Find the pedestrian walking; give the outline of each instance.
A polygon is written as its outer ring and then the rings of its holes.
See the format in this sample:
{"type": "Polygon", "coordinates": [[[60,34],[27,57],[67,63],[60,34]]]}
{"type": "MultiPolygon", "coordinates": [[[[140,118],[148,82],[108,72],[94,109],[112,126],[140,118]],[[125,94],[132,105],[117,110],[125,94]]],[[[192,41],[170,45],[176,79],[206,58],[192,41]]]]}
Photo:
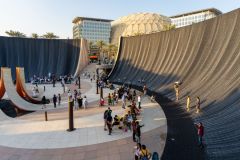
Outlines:
{"type": "Polygon", "coordinates": [[[187,101],[186,108],[188,112],[190,109],[190,103],[191,101],[190,96],[187,96],[187,101]]]}
{"type": "Polygon", "coordinates": [[[64,83],[63,85],[63,92],[65,93],[66,92],[65,85],[64,83]]]}
{"type": "Polygon", "coordinates": [[[112,106],[114,106],[116,98],[115,99],[115,95],[116,94],[112,93],[111,98],[111,102],[112,106]]]}
{"type": "Polygon", "coordinates": [[[137,128],[137,124],[135,120],[133,120],[132,123],[132,137],[134,142],[136,142],[136,136],[137,128]]]}
{"type": "Polygon", "coordinates": [[[43,96],[41,101],[43,105],[42,109],[45,108],[46,108],[46,102],[47,104],[46,99],[46,98],[47,97],[43,96]]]}
{"type": "Polygon", "coordinates": [[[141,109],[141,97],[142,96],[138,95],[138,108],[141,109]]]}
{"type": "Polygon", "coordinates": [[[136,90],[134,90],[133,93],[133,100],[137,99],[136,98],[136,90]]]}
{"type": "Polygon", "coordinates": [[[179,99],[179,87],[178,83],[175,82],[174,87],[176,97],[176,101],[180,100],[179,99]]]}
{"type": "Polygon", "coordinates": [[[138,121],[136,123],[136,141],[137,143],[141,143],[141,128],[145,125],[140,125],[138,121]]]}
{"type": "Polygon", "coordinates": [[[106,126],[107,128],[107,118],[110,113],[112,113],[112,110],[110,108],[109,106],[107,110],[105,110],[103,118],[104,118],[104,128],[105,132],[107,130],[106,126]]]}
{"type": "Polygon", "coordinates": [[[68,98],[72,97],[72,94],[70,88],[68,91],[68,98]]]}
{"type": "Polygon", "coordinates": [[[111,94],[109,92],[108,99],[108,105],[111,105],[111,100],[112,102],[111,98],[111,94]]]}
{"type": "Polygon", "coordinates": [[[61,103],[61,95],[59,93],[57,98],[58,100],[58,104],[60,107],[61,103]]]}
{"type": "Polygon", "coordinates": [[[78,104],[78,108],[79,110],[82,106],[83,102],[83,98],[82,98],[80,93],[78,93],[77,100],[78,104]]]}
{"type": "Polygon", "coordinates": [[[88,104],[87,98],[88,97],[84,96],[83,101],[83,106],[85,110],[88,104]]]}
{"type": "Polygon", "coordinates": [[[54,93],[53,100],[54,108],[56,108],[57,98],[55,94],[54,93]]]}
{"type": "Polygon", "coordinates": [[[200,148],[204,148],[203,142],[202,142],[204,134],[204,127],[202,123],[200,122],[197,124],[195,124],[197,129],[198,139],[198,145],[200,148]]]}
{"type": "Polygon", "coordinates": [[[196,113],[199,113],[200,111],[200,98],[198,96],[196,99],[196,113]]]}
{"type": "Polygon", "coordinates": [[[112,121],[113,119],[111,115],[111,112],[108,112],[107,119],[107,125],[109,133],[110,136],[112,132],[112,121]]]}
{"type": "Polygon", "coordinates": [[[143,87],[143,92],[144,96],[145,96],[147,92],[147,88],[146,83],[143,87]]]}

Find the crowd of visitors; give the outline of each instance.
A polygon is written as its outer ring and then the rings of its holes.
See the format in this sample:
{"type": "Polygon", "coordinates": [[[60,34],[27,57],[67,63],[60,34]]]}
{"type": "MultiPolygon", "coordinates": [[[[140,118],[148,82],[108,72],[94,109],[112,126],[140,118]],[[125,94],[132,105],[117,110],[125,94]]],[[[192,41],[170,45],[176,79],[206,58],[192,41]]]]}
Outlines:
{"type": "Polygon", "coordinates": [[[68,98],[69,100],[73,100],[74,104],[75,111],[76,110],[78,110],[82,108],[86,109],[88,104],[87,97],[85,94],[82,98],[80,90],[81,89],[77,90],[76,89],[73,91],[73,95],[70,89],[68,91],[68,98]]]}
{"type": "MultiPolygon", "coordinates": [[[[131,89],[129,86],[127,87],[123,85],[119,88],[116,89],[113,93],[109,93],[107,99],[108,103],[107,104],[109,107],[104,112],[103,118],[104,120],[104,129],[106,132],[107,130],[109,135],[112,135],[114,130],[119,130],[123,132],[131,132],[132,134],[132,139],[134,143],[135,141],[137,145],[136,150],[134,155],[136,160],[149,160],[152,156],[151,152],[147,149],[146,145],[142,144],[141,143],[141,128],[145,126],[144,125],[139,123],[139,119],[138,119],[141,114],[141,98],[146,91],[147,90],[146,85],[144,90],[143,91],[142,95],[136,93],[136,90],[131,89]],[[119,98],[122,102],[122,108],[124,109],[124,113],[122,114],[115,114],[114,117],[112,116],[113,112],[109,106],[113,106],[118,103],[119,98]]],[[[103,97],[100,101],[100,105],[104,105],[103,100],[104,102],[103,97]]],[[[154,99],[155,101],[155,96],[154,99]]]]}
{"type": "Polygon", "coordinates": [[[55,81],[60,81],[62,82],[63,80],[65,84],[70,84],[74,78],[72,75],[57,76],[55,75],[56,74],[50,73],[46,76],[38,76],[34,75],[34,76],[30,78],[30,82],[33,84],[50,84],[54,82],[55,81]]]}
{"type": "MultiPolygon", "coordinates": [[[[144,124],[140,124],[138,118],[141,114],[142,104],[142,99],[147,93],[147,87],[145,83],[142,90],[142,94],[137,94],[135,90],[131,89],[131,87],[124,86],[124,85],[120,87],[115,89],[113,93],[109,93],[107,97],[107,103],[105,104],[103,96],[100,100],[100,106],[108,105],[108,107],[105,111],[103,116],[104,122],[104,130],[107,131],[109,135],[112,135],[114,130],[119,130],[123,132],[132,132],[132,139],[137,145],[134,155],[136,160],[146,160],[150,159],[153,155],[151,153],[144,144],[141,144],[141,128],[144,127],[144,124]],[[110,107],[118,104],[119,99],[122,103],[122,107],[125,111],[125,113],[121,115],[119,114],[112,116],[113,112],[110,107]]],[[[68,89],[68,98],[74,100],[74,105],[76,110],[82,108],[86,109],[88,103],[86,95],[82,97],[80,90],[74,90],[73,93],[68,89]]],[[[204,128],[201,122],[195,125],[197,129],[198,141],[198,145],[200,148],[204,148],[203,142],[204,128]]],[[[53,101],[54,107],[61,104],[61,95],[60,94],[56,95],[53,95],[53,101]]],[[[176,95],[176,101],[180,100],[179,99],[179,93],[180,85],[175,82],[174,88],[176,95]]],[[[200,113],[200,99],[198,96],[196,99],[196,113],[200,113]]],[[[97,86],[104,87],[109,87],[110,82],[105,82],[100,80],[97,86]]],[[[190,96],[187,96],[186,108],[188,112],[190,109],[191,100],[190,96]]],[[[86,71],[85,76],[90,79],[95,79],[95,77],[91,77],[91,75],[86,71]]],[[[155,97],[154,93],[150,98],[151,102],[155,102],[156,95],[155,97]]]]}

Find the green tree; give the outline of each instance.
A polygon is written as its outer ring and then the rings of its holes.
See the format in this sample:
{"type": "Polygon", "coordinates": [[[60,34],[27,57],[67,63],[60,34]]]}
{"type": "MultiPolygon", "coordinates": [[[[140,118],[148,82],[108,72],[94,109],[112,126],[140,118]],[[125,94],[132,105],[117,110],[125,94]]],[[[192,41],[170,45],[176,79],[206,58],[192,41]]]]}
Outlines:
{"type": "Polygon", "coordinates": [[[89,41],[88,46],[89,44],[89,50],[91,50],[93,48],[94,44],[92,41],[89,41]]]}
{"type": "Polygon", "coordinates": [[[37,33],[32,33],[31,37],[36,39],[40,37],[39,36],[37,33]]]}
{"type": "Polygon", "coordinates": [[[60,37],[51,32],[47,32],[47,33],[41,36],[42,38],[51,39],[56,39],[60,37]]]}
{"type": "Polygon", "coordinates": [[[88,43],[88,50],[89,48],[88,52],[91,56],[92,55],[92,51],[94,48],[94,42],[90,41],[88,43]]]}
{"type": "Polygon", "coordinates": [[[100,58],[100,57],[104,57],[104,55],[103,55],[104,53],[103,53],[104,46],[106,46],[105,42],[101,40],[96,42],[96,45],[98,48],[99,49],[99,56],[98,57],[100,58]],[[101,56],[99,57],[99,56],[101,56]]]}
{"type": "Polygon", "coordinates": [[[116,45],[114,45],[112,49],[112,55],[115,57],[117,54],[118,50],[118,46],[116,45]]]}
{"type": "Polygon", "coordinates": [[[5,33],[10,36],[13,37],[22,37],[23,38],[27,36],[25,34],[18,31],[8,30],[10,31],[6,31],[5,33]]]}
{"type": "Polygon", "coordinates": [[[108,43],[107,48],[108,57],[111,58],[111,57],[116,55],[117,53],[117,49],[119,48],[115,45],[113,44],[109,44],[108,43]]]}

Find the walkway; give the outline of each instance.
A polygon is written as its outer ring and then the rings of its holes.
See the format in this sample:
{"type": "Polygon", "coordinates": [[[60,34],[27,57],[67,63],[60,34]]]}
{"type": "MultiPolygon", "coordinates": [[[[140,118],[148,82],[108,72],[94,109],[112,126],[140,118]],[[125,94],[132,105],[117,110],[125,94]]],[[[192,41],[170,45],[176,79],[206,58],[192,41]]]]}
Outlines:
{"type": "MultiPolygon", "coordinates": [[[[95,94],[97,88],[93,89],[96,83],[92,83],[92,88],[85,93],[92,101],[87,109],[75,110],[74,114],[76,131],[72,132],[67,132],[68,124],[68,112],[67,108],[57,109],[48,113],[49,121],[45,123],[43,112],[39,111],[14,119],[3,119],[0,123],[0,149],[1,159],[15,160],[18,159],[24,160],[37,159],[41,160],[56,159],[62,160],[67,159],[75,159],[79,160],[83,159],[92,160],[100,159],[109,160],[121,159],[122,160],[133,159],[135,143],[132,142],[131,132],[124,132],[116,128],[114,130],[112,135],[110,136],[103,129],[103,113],[107,106],[103,107],[99,107],[98,104],[99,95],[95,94]]],[[[148,96],[143,99],[143,109],[142,114],[139,118],[141,124],[145,124],[142,130],[142,143],[147,145],[151,151],[156,151],[161,155],[164,149],[167,132],[166,118],[161,108],[157,103],[151,103],[148,96]]],[[[121,103],[117,106],[111,107],[113,111],[113,116],[116,114],[123,114],[124,110],[120,107],[121,103]]],[[[89,80],[81,80],[84,81],[89,82],[89,80]]],[[[108,90],[103,92],[107,94],[108,90]]]]}

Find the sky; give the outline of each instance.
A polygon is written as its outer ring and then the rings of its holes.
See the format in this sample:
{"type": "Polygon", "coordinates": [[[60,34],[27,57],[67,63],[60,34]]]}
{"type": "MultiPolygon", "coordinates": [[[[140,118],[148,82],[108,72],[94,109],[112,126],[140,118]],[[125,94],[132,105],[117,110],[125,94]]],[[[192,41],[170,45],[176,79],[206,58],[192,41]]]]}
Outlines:
{"type": "Polygon", "coordinates": [[[6,36],[5,31],[10,30],[19,31],[24,33],[29,37],[32,33],[36,33],[42,35],[48,32],[53,32],[61,38],[72,38],[72,21],[76,16],[109,19],[115,20],[122,16],[125,16],[129,14],[143,12],[158,13],[166,16],[170,16],[201,9],[211,8],[213,7],[218,9],[225,13],[231,11],[240,7],[240,0],[0,0],[0,36],[6,36]]]}

